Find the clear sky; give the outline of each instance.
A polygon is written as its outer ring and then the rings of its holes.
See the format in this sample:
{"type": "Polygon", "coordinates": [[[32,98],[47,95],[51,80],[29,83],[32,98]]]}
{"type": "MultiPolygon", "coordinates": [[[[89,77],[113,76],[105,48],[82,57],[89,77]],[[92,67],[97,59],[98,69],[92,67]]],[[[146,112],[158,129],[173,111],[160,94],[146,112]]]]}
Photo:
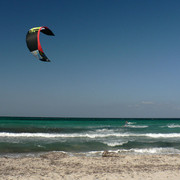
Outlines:
{"type": "Polygon", "coordinates": [[[0,116],[41,116],[76,117],[144,117],[151,118],[160,117],[164,118],[173,117],[180,117],[180,0],[50,0],[32,0],[28,1],[20,0],[5,0],[0,2],[0,11],[1,33],[0,44],[0,116]],[[55,37],[47,36],[41,33],[41,43],[45,53],[52,62],[48,63],[39,61],[31,54],[27,48],[25,40],[26,34],[29,29],[37,26],[47,26],[54,32],[55,37]]]}

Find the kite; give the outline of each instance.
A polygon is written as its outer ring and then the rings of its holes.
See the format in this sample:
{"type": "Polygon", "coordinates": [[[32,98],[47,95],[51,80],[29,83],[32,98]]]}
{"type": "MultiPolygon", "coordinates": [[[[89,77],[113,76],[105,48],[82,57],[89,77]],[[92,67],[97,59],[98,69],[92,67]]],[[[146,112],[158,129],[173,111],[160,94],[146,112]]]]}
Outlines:
{"type": "Polygon", "coordinates": [[[31,28],[28,32],[26,36],[26,40],[27,46],[31,53],[38,59],[42,61],[49,62],[50,62],[50,61],[45,54],[41,46],[40,41],[40,32],[45,33],[43,34],[54,36],[53,32],[47,27],[45,26],[40,26],[42,27],[37,27],[31,28]]]}

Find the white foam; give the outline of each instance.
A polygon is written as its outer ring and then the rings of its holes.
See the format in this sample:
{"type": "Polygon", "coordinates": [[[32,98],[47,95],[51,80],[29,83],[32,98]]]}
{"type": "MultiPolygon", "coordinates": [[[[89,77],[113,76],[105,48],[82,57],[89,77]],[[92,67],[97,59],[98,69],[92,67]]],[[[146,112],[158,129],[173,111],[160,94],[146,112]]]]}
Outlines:
{"type": "Polygon", "coordinates": [[[177,154],[178,153],[179,155],[180,151],[180,150],[172,148],[147,148],[143,149],[132,149],[130,150],[136,152],[134,153],[145,154],[177,154]]]}
{"type": "Polygon", "coordinates": [[[100,137],[104,137],[113,136],[109,134],[82,134],[73,133],[75,134],[58,134],[42,133],[13,133],[1,132],[0,135],[0,137],[15,137],[30,138],[38,137],[41,138],[68,138],[83,137],[93,138],[100,137]]]}
{"type": "Polygon", "coordinates": [[[128,143],[128,141],[124,142],[103,142],[103,143],[108,145],[109,146],[113,147],[118,146],[122,146],[124,144],[128,143]]]}
{"type": "Polygon", "coordinates": [[[180,133],[170,133],[166,134],[160,133],[152,133],[142,134],[124,133],[107,133],[102,134],[92,133],[81,133],[65,134],[61,134],[39,133],[13,133],[1,132],[0,135],[0,137],[7,137],[24,138],[36,138],[34,137],[41,138],[94,138],[119,137],[143,137],[160,138],[178,138],[180,137],[180,133]]]}
{"type": "Polygon", "coordinates": [[[15,137],[20,138],[18,137],[27,138],[32,138],[36,137],[43,138],[95,138],[112,137],[123,137],[134,136],[138,136],[138,134],[119,133],[102,133],[104,134],[96,133],[91,133],[93,132],[87,133],[81,133],[65,134],[55,134],[51,133],[53,134],[47,133],[13,133],[1,132],[0,135],[0,137],[15,137]]]}
{"type": "MultiPolygon", "coordinates": [[[[141,149],[133,148],[131,149],[124,149],[112,150],[108,150],[108,152],[118,153],[119,154],[141,154],[139,155],[144,154],[180,154],[180,150],[173,148],[147,148],[141,149]]],[[[102,155],[104,151],[89,151],[89,152],[73,153],[70,154],[73,156],[102,156],[102,155]]]]}
{"type": "Polygon", "coordinates": [[[127,122],[128,125],[136,124],[136,122],[127,122]]]}
{"type": "Polygon", "coordinates": [[[153,133],[155,134],[151,133],[146,134],[144,135],[152,138],[173,138],[180,137],[180,133],[173,133],[165,134],[159,133],[157,134],[153,133]]]}
{"type": "Polygon", "coordinates": [[[168,125],[168,128],[180,128],[180,125],[176,124],[172,124],[168,125]]]}
{"type": "Polygon", "coordinates": [[[111,129],[99,129],[95,131],[98,133],[113,133],[115,131],[111,129]]]}
{"type": "Polygon", "coordinates": [[[134,128],[147,128],[149,126],[143,125],[145,126],[141,125],[125,125],[125,127],[134,128]]]}

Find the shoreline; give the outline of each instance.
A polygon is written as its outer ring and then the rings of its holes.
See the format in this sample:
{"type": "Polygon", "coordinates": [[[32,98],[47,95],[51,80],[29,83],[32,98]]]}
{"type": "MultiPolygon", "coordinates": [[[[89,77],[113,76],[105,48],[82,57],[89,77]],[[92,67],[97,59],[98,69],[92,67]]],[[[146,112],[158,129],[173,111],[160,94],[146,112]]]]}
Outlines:
{"type": "Polygon", "coordinates": [[[170,180],[168,179],[179,180],[180,178],[180,154],[174,154],[152,155],[153,154],[143,155],[121,154],[106,152],[103,153],[102,157],[98,157],[70,156],[68,154],[61,152],[48,152],[50,153],[45,153],[38,156],[30,157],[27,156],[23,157],[0,157],[0,180],[10,179],[15,180],[37,180],[41,179],[45,180],[54,179],[62,180],[66,179],[71,180],[83,180],[87,179],[92,180],[106,180],[104,179],[113,180],[122,180],[126,179],[129,180],[133,179],[138,180],[142,179],[144,180],[148,179],[159,180],[170,180]]]}

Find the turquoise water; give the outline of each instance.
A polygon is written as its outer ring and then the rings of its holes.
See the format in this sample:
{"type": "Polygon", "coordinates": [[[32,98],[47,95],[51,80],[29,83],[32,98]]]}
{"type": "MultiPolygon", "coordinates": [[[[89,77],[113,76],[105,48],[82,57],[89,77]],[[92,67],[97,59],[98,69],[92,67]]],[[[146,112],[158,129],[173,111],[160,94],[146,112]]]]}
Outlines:
{"type": "Polygon", "coordinates": [[[31,117],[33,118],[21,117],[0,117],[0,155],[16,153],[37,153],[53,151],[62,151],[74,154],[79,153],[87,155],[99,155],[106,150],[120,153],[153,154],[151,153],[160,154],[175,154],[180,153],[180,119],[138,119],[104,118],[39,118],[31,117]]]}

